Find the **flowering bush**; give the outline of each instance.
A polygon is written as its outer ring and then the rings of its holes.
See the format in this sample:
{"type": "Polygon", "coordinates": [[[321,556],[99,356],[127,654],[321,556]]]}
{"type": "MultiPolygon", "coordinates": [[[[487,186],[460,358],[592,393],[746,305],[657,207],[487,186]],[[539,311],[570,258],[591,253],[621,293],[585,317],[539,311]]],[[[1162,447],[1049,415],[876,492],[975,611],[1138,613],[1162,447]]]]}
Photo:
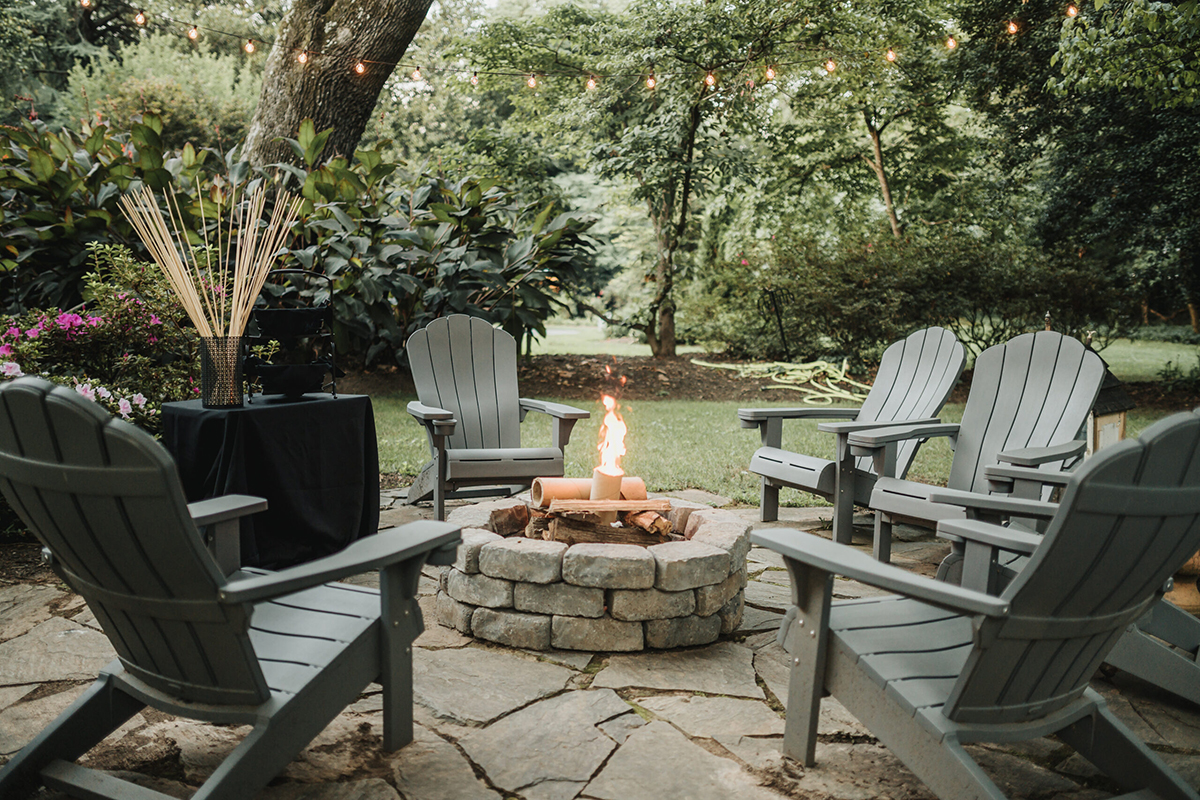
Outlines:
{"type": "Polygon", "coordinates": [[[161,429],[160,404],[198,396],[195,332],[183,325],[185,316],[155,266],[137,262],[122,245],[89,245],[92,271],[85,278],[87,302],[79,309],[67,311],[56,309],[30,312],[17,317],[0,318],[0,380],[33,373],[70,387],[119,416],[157,434],[161,429]]]}

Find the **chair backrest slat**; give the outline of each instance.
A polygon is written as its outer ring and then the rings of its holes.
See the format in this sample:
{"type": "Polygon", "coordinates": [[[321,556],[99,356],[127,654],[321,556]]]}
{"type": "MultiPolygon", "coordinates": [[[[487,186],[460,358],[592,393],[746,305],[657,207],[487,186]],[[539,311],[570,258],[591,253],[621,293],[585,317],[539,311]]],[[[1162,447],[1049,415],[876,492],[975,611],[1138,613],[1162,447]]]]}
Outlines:
{"type": "Polygon", "coordinates": [[[0,489],[55,558],[55,570],[89,603],[127,669],[152,685],[184,699],[212,703],[260,701],[270,696],[247,634],[249,607],[218,604],[217,594],[225,580],[207,552],[188,513],[173,460],[148,434],[112,417],[76,393],[38,379],[21,379],[0,387],[0,477],[0,489]],[[135,484],[111,480],[110,469],[141,476],[135,484]],[[181,615],[170,610],[181,603],[200,612],[181,615]]]}
{"type": "MultiPolygon", "coordinates": [[[[965,350],[951,332],[938,326],[916,331],[905,339],[891,344],[885,352],[871,390],[858,415],[858,421],[891,421],[935,416],[945,403],[965,364],[965,350]]],[[[897,452],[897,475],[903,478],[911,464],[919,444],[915,440],[900,443],[897,452]]],[[[873,472],[871,457],[861,457],[856,460],[856,468],[873,472]]]]}
{"type": "Polygon", "coordinates": [[[1180,414],[1149,427],[1139,439],[1118,443],[1097,454],[1078,470],[1065,490],[1059,510],[1025,569],[1004,591],[1012,609],[1008,618],[979,620],[976,645],[947,704],[946,714],[962,721],[1001,723],[1020,720],[1029,712],[1048,713],[1079,696],[1105,656],[1129,624],[1137,620],[1156,599],[1165,580],[1200,548],[1200,414],[1180,414]]]}
{"type": "Polygon", "coordinates": [[[463,315],[451,315],[435,320],[409,337],[406,346],[418,398],[423,404],[448,410],[455,414],[458,424],[447,445],[450,449],[484,449],[520,447],[516,347],[514,337],[493,327],[484,320],[463,315]]]}
{"type": "Polygon", "coordinates": [[[1098,355],[1073,338],[1050,330],[1018,336],[1003,344],[985,350],[976,361],[971,388],[964,414],[947,485],[951,488],[986,493],[987,485],[984,469],[997,463],[997,454],[1003,451],[1031,447],[1041,447],[1068,442],[1079,437],[1103,381],[1104,365],[1098,355]]]}

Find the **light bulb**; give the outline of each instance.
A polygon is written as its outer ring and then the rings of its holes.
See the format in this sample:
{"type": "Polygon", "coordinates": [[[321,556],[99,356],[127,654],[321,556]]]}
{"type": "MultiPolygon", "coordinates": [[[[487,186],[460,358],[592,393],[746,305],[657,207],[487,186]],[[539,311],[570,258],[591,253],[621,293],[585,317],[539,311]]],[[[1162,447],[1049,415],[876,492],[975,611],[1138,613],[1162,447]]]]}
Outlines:
{"type": "Polygon", "coordinates": [[[537,87],[537,80],[535,75],[531,74],[528,77],[526,82],[528,87],[532,89],[537,87]]]}
{"type": "Polygon", "coordinates": [[[1069,4],[1066,9],[1066,13],[1068,17],[1075,17],[1078,15],[1079,11],[1078,7],[1073,4],[1069,4]]]}
{"type": "Polygon", "coordinates": [[[420,67],[416,67],[412,72],[411,77],[413,81],[418,82],[422,80],[423,76],[420,67]]]}
{"type": "Polygon", "coordinates": [[[365,73],[366,69],[365,64],[360,61],[355,65],[354,69],[357,74],[361,75],[365,73]]]}
{"type": "Polygon", "coordinates": [[[772,66],[767,66],[765,73],[765,77],[767,81],[773,80],[776,76],[776,69],[772,66]]]}
{"type": "Polygon", "coordinates": [[[135,24],[140,26],[146,24],[146,17],[144,11],[140,11],[135,15],[134,20],[135,24]]]}
{"type": "Polygon", "coordinates": [[[297,61],[301,64],[307,64],[309,60],[309,55],[307,51],[301,51],[297,57],[297,61]]]}
{"type": "Polygon", "coordinates": [[[84,8],[90,8],[92,3],[91,4],[91,0],[80,0],[80,5],[84,8]]]}
{"type": "Polygon", "coordinates": [[[829,73],[833,73],[837,67],[836,62],[832,59],[830,59],[825,62],[824,67],[829,73]]]}
{"type": "Polygon", "coordinates": [[[188,38],[194,41],[198,39],[199,33],[197,26],[192,26],[187,33],[188,38]]]}
{"type": "Polygon", "coordinates": [[[1019,28],[1018,24],[1014,21],[1010,20],[1007,24],[1006,28],[1008,33],[1011,35],[1015,35],[1018,32],[1019,28]]]}
{"type": "Polygon", "coordinates": [[[473,86],[477,86],[479,81],[477,73],[473,73],[470,81],[473,86]]]}
{"type": "Polygon", "coordinates": [[[645,82],[648,89],[656,89],[657,81],[653,73],[650,73],[645,82]]]}
{"type": "Polygon", "coordinates": [[[889,48],[885,55],[886,60],[890,62],[895,62],[897,58],[897,55],[894,49],[889,48]]]}
{"type": "Polygon", "coordinates": [[[245,52],[248,54],[253,54],[256,48],[253,39],[248,39],[244,47],[245,52]]]}
{"type": "Polygon", "coordinates": [[[588,90],[594,90],[597,86],[597,81],[594,76],[590,76],[586,82],[586,86],[588,90]]]}
{"type": "Polygon", "coordinates": [[[947,49],[952,50],[956,48],[958,44],[953,36],[947,38],[945,45],[947,49]]]}
{"type": "Polygon", "coordinates": [[[716,78],[713,72],[709,71],[706,75],[704,79],[704,83],[709,87],[715,86],[716,82],[716,78]]]}

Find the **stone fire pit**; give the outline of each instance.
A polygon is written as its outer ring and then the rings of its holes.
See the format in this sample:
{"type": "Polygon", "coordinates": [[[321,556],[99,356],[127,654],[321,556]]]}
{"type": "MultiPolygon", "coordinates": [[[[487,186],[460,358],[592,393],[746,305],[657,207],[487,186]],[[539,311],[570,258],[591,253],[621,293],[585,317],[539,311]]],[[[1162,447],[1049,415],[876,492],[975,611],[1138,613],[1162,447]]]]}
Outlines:
{"type": "Polygon", "coordinates": [[[456,563],[443,571],[437,598],[439,623],[475,637],[515,647],[538,650],[627,651],[708,644],[736,629],[742,619],[750,525],[735,514],[684,501],[672,500],[671,523],[687,539],[645,547],[628,544],[567,544],[513,536],[506,538],[486,529],[492,511],[524,503],[515,497],[456,509],[447,520],[464,527],[456,563]]]}

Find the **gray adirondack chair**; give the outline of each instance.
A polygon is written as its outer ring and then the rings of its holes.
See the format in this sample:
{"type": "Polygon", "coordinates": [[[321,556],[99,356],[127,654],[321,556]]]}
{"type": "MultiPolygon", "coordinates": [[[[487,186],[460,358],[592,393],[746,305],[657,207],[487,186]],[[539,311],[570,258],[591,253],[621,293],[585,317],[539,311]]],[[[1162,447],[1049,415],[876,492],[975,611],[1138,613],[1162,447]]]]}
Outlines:
{"type": "Polygon", "coordinates": [[[481,319],[462,314],[439,318],[409,337],[406,347],[419,400],[408,403],[408,412],[426,428],[432,457],[410,487],[407,502],[411,504],[433,499],[436,519],[443,519],[445,498],[513,494],[531,485],[536,477],[564,475],[564,450],[576,421],[590,417],[590,413],[571,406],[522,398],[518,396],[516,343],[512,336],[481,319]],[[551,448],[529,448],[520,446],[520,424],[530,410],[554,416],[551,448]]]}
{"type": "MultiPolygon", "coordinates": [[[[742,428],[759,428],[762,446],[751,456],[750,471],[761,476],[760,518],[764,521],[777,521],[780,486],[796,488],[834,501],[834,537],[837,542],[851,542],[853,505],[868,505],[876,477],[871,457],[852,458],[847,441],[850,432],[892,424],[938,423],[937,416],[961,374],[965,361],[965,350],[949,330],[931,326],[887,347],[871,389],[861,408],[748,408],[737,411],[742,428]],[[846,420],[819,424],[817,429],[837,434],[835,460],[782,450],[783,420],[846,420]]],[[[922,440],[911,438],[896,448],[897,475],[904,477],[922,440]]]]}
{"type": "MultiPolygon", "coordinates": [[[[1104,662],[1200,705],[1200,620],[1163,598],[1153,605],[1145,615],[1129,625],[1106,658],[1104,662]]],[[[1000,593],[1026,567],[1042,541],[1035,528],[1011,526],[1001,531],[990,525],[939,528],[939,537],[951,540],[963,555],[958,578],[965,587],[994,594],[1000,593]]],[[[1015,517],[1025,520],[1049,520],[1057,513],[1057,504],[1001,495],[985,495],[942,489],[930,493],[931,501],[962,506],[969,518],[991,520],[1015,517]]],[[[1007,467],[1002,474],[1018,482],[1034,481],[1038,471],[1026,468],[1022,477],[1018,467],[1007,467]]],[[[1180,439],[1174,443],[1185,453],[1200,447],[1200,438],[1180,439]]],[[[1057,486],[1069,483],[1069,475],[1051,476],[1051,485],[1057,486]]],[[[956,579],[944,566],[939,572],[939,579],[956,579]]],[[[1155,435],[1156,425],[1142,435],[1155,435]]]]}
{"type": "Polygon", "coordinates": [[[895,448],[914,438],[949,436],[955,450],[947,485],[961,491],[987,493],[987,468],[1000,462],[1054,471],[1082,455],[1087,443],[1079,438],[1103,380],[1105,368],[1100,357],[1077,340],[1051,330],[1021,335],[984,351],[976,360],[971,388],[961,423],[904,425],[850,433],[848,439],[852,455],[872,457],[878,475],[868,503],[875,513],[874,548],[878,560],[890,561],[892,520],[899,519],[933,527],[941,520],[966,518],[963,509],[931,502],[928,494],[938,487],[897,478],[895,448]]]}
{"type": "MultiPolygon", "coordinates": [[[[751,540],[781,552],[791,575],[794,602],[780,630],[780,640],[793,656],[783,750],[811,767],[814,763],[818,710],[823,693],[831,693],[941,798],[1000,798],[1004,797],[962,745],[990,741],[1014,742],[1054,734],[1131,793],[1125,798],[1196,798],[1200,796],[1114,716],[1087,682],[1128,625],[1142,617],[1161,595],[1162,584],[1200,545],[1200,417],[1185,413],[1151,428],[1141,437],[1104,449],[1076,471],[1028,566],[999,597],[915,575],[843,545],[782,530],[755,531],[751,540]],[[842,575],[898,593],[859,601],[831,602],[834,575],[842,575]]],[[[983,521],[940,522],[939,531],[976,530],[1004,535],[1007,530],[983,521]]]]}
{"type": "Polygon", "coordinates": [[[81,797],[166,800],[167,796],[76,765],[73,761],[147,705],[167,713],[216,723],[254,725],[250,733],[193,796],[194,800],[249,800],[374,679],[383,684],[384,748],[393,751],[412,739],[412,642],[423,628],[415,594],[423,562],[450,564],[460,536],[448,523],[421,521],[359,540],[338,554],[276,573],[240,569],[226,576],[206,547],[196,523],[211,524],[232,540],[224,552],[237,554],[237,516],[266,506],[258,498],[223,498],[187,505],[170,455],[146,433],[112,417],[71,390],[25,377],[0,387],[0,489],[45,547],[43,552],[58,575],[87,601],[119,655],[75,703],[0,770],[0,798],[22,797],[41,784],[81,797]],[[378,568],[382,591],[325,582],[378,568]]]}

